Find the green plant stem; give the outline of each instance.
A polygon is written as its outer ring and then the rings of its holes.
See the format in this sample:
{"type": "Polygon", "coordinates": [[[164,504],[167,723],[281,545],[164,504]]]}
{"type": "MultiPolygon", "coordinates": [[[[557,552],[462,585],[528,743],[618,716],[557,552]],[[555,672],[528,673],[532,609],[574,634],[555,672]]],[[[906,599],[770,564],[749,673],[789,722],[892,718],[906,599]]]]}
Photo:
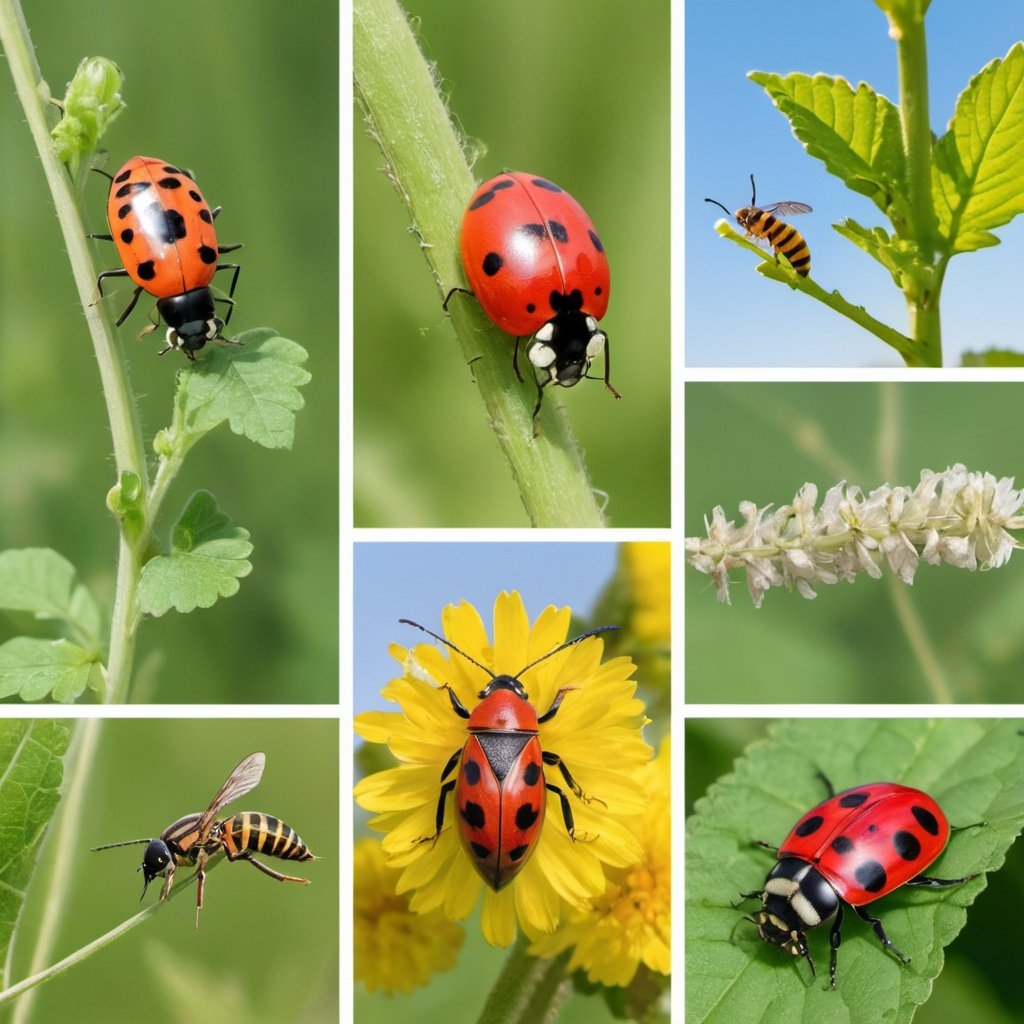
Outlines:
{"type": "MultiPolygon", "coordinates": [[[[0,40],[50,189],[74,277],[94,347],[110,424],[117,475],[128,472],[138,477],[145,492],[148,488],[148,473],[143,436],[123,348],[102,303],[96,301],[97,293],[95,273],[88,249],[85,229],[72,182],[54,153],[47,123],[47,88],[36,63],[27,27],[17,0],[0,0],[0,40]]],[[[119,524],[120,536],[117,582],[107,662],[105,702],[124,702],[127,698],[134,656],[135,634],[139,619],[136,600],[137,585],[143,556],[150,539],[149,519],[143,529],[127,532],[123,519],[119,524]]]]}
{"type": "MultiPolygon", "coordinates": [[[[353,39],[356,94],[370,133],[385,155],[387,173],[410,214],[414,233],[433,272],[441,297],[453,286],[463,286],[457,242],[462,214],[475,183],[430,68],[422,55],[401,7],[393,0],[355,0],[353,39]]],[[[536,395],[532,382],[519,386],[510,370],[511,340],[488,321],[475,302],[456,294],[448,309],[486,408],[490,424],[507,459],[533,525],[589,527],[605,525],[564,411],[549,390],[539,417],[540,436],[533,438],[532,410],[536,395]]]]}
{"type": "MultiPolygon", "coordinates": [[[[89,782],[103,724],[103,718],[87,718],[76,723],[71,746],[65,761],[64,776],[69,782],[59,808],[59,819],[50,841],[56,851],[47,889],[41,899],[44,909],[28,970],[32,974],[38,974],[51,956],[71,887],[72,872],[80,852],[85,797],[89,782]]],[[[18,1002],[11,1024],[25,1024],[29,1019],[35,990],[29,992],[18,1002]]]]}
{"type": "MultiPolygon", "coordinates": [[[[926,33],[923,13],[918,17],[917,4],[908,4],[895,8],[889,15],[897,47],[903,144],[906,158],[908,203],[911,217],[910,235],[918,241],[923,261],[930,265],[934,260],[937,224],[932,193],[932,162],[933,142],[929,111],[926,33]]],[[[906,293],[911,335],[916,343],[913,358],[906,361],[909,366],[942,366],[941,325],[939,311],[940,279],[933,279],[924,283],[912,282],[906,293]]]]}
{"type": "Polygon", "coordinates": [[[569,994],[570,985],[566,970],[570,955],[568,951],[554,959],[544,959],[531,956],[527,954],[528,940],[520,933],[490,994],[478,1019],[478,1024],[532,1024],[539,1021],[552,1021],[569,994]]]}
{"type": "Polygon", "coordinates": [[[908,589],[893,577],[889,577],[889,592],[901,626],[920,668],[929,693],[929,701],[938,704],[949,704],[953,702],[952,692],[940,659],[937,655],[919,614],[911,599],[908,589]]]}

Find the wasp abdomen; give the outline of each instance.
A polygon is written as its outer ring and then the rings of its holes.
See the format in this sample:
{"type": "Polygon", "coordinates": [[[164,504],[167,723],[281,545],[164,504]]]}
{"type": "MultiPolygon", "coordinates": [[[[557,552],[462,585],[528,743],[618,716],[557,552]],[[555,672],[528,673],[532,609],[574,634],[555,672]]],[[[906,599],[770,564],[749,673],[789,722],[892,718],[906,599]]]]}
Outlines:
{"type": "Polygon", "coordinates": [[[805,277],[809,276],[811,262],[809,249],[801,233],[789,224],[778,219],[772,213],[756,208],[750,208],[737,214],[737,219],[749,234],[767,240],[777,254],[784,255],[797,273],[805,277]]]}
{"type": "Polygon", "coordinates": [[[296,831],[275,816],[254,812],[240,812],[221,824],[217,837],[229,859],[234,860],[248,851],[260,853],[283,859],[303,861],[316,859],[296,831]]]}

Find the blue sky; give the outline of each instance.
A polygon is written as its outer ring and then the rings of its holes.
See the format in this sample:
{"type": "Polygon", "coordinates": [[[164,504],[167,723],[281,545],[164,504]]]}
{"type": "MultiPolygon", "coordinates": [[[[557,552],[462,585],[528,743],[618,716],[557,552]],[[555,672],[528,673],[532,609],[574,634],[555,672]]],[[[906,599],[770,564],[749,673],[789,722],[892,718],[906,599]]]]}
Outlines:
{"type": "Polygon", "coordinates": [[[428,639],[411,627],[398,624],[400,618],[409,618],[440,634],[442,607],[465,599],[474,605],[490,628],[494,601],[501,590],[518,589],[532,621],[546,605],[570,606],[576,615],[587,617],[615,569],[618,545],[610,543],[573,543],[557,541],[518,543],[430,543],[362,542],[355,545],[354,576],[354,621],[355,649],[354,710],[395,709],[381,698],[380,690],[395,673],[397,665],[386,653],[390,642],[410,644],[428,639]]]}
{"type": "MultiPolygon", "coordinates": [[[[746,0],[726,3],[690,0],[686,4],[686,112],[685,192],[674,199],[685,204],[686,254],[686,363],[691,366],[897,366],[903,363],[889,347],[815,301],[756,274],[751,256],[713,233],[713,224],[722,211],[702,201],[708,195],[734,210],[750,202],[749,173],[757,178],[759,206],[787,200],[809,203],[815,212],[793,219],[810,244],[815,279],[903,332],[907,326],[904,302],[884,270],[830,227],[847,215],[866,225],[889,226],[872,202],[849,191],[805,152],[763,90],[745,77],[748,71],[825,73],[867,83],[896,103],[898,98],[895,50],[884,15],[872,0],[828,0],[819,3],[767,5],[746,0]]],[[[1001,245],[952,260],[942,298],[945,363],[958,366],[961,351],[996,345],[1024,350],[1024,329],[1018,309],[1004,297],[1017,294],[1024,269],[1024,223],[998,229],[1001,245]]],[[[943,134],[958,96],[973,75],[1024,36],[1024,4],[1018,0],[934,0],[927,19],[932,130],[943,134]]]]}

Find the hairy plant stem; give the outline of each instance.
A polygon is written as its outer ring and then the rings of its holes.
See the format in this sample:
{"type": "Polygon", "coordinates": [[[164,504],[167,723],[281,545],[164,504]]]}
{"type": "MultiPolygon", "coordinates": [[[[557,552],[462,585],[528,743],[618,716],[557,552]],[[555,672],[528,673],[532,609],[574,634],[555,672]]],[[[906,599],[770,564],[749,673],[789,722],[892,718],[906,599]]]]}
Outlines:
{"type": "Polygon", "coordinates": [[[552,1021],[569,994],[570,983],[565,971],[570,955],[568,951],[553,960],[530,956],[527,952],[528,940],[520,933],[490,994],[478,1019],[478,1024],[526,1024],[538,1021],[552,1021]]]}
{"type": "MultiPolygon", "coordinates": [[[[363,111],[367,129],[384,154],[387,173],[410,214],[413,231],[432,270],[442,297],[454,286],[463,286],[457,242],[463,209],[476,185],[433,75],[396,0],[355,0],[353,38],[356,95],[363,111]]],[[[533,438],[532,410],[536,394],[533,385],[518,385],[509,369],[511,340],[488,321],[475,302],[457,294],[449,306],[451,318],[486,407],[489,422],[506,457],[533,526],[598,527],[605,524],[564,411],[549,387],[539,418],[539,437],[533,438]]]]}

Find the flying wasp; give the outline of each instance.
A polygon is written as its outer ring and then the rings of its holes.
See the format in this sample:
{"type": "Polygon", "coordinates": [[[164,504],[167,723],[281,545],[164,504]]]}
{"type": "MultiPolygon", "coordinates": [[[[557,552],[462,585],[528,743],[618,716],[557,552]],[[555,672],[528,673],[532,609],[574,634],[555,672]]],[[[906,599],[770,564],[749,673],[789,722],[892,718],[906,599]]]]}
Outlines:
{"type": "Polygon", "coordinates": [[[765,240],[772,246],[777,258],[779,254],[785,256],[792,267],[802,278],[810,274],[811,260],[809,249],[803,236],[795,228],[774,217],[775,212],[787,216],[812,212],[812,206],[798,202],[782,202],[763,208],[758,208],[756,204],[756,187],[751,173],[752,196],[750,206],[737,210],[733,215],[721,202],[705,197],[706,202],[713,203],[735,218],[738,224],[745,229],[747,236],[765,240]]]}
{"type": "Polygon", "coordinates": [[[218,820],[218,814],[226,805],[253,790],[261,780],[265,765],[265,754],[256,752],[243,759],[230,774],[205,811],[184,816],[167,827],[158,838],[125,841],[93,848],[94,852],[128,845],[147,844],[140,869],[144,876],[143,898],[151,882],[160,875],[166,877],[160,895],[161,902],[167,898],[177,866],[196,866],[198,876],[197,891],[196,928],[198,932],[206,874],[205,867],[210,857],[223,850],[229,861],[244,860],[276,880],[309,884],[309,880],[279,873],[254,858],[254,852],[289,860],[307,861],[317,859],[294,830],[274,816],[253,812],[239,812],[229,818],[218,820]]]}

